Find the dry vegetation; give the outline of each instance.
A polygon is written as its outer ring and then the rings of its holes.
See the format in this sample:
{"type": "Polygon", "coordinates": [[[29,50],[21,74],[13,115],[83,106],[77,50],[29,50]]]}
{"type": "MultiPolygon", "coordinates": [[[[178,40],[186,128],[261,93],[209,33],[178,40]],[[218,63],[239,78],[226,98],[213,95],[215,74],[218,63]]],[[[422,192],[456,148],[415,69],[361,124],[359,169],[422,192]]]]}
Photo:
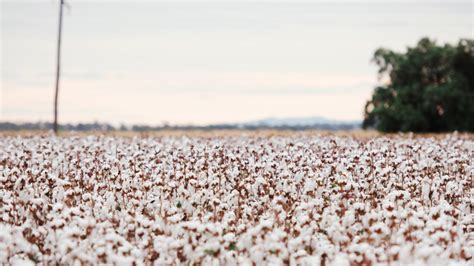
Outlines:
{"type": "Polygon", "coordinates": [[[231,132],[217,136],[205,132],[190,136],[176,135],[167,137],[154,134],[139,137],[123,136],[28,136],[2,136],[0,140],[0,263],[87,264],[105,263],[146,265],[181,264],[260,265],[264,264],[317,265],[379,265],[394,264],[431,265],[472,265],[474,252],[473,215],[474,142],[470,135],[402,136],[368,136],[351,134],[338,136],[278,132],[250,133],[244,136],[239,132],[231,132]]]}

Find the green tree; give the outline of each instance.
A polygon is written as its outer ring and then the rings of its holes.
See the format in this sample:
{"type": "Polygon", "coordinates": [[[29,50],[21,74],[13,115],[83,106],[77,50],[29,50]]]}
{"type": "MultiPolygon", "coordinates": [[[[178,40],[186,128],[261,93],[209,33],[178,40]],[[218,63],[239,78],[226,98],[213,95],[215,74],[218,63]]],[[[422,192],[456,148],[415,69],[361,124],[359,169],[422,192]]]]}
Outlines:
{"type": "Polygon", "coordinates": [[[370,100],[366,103],[363,128],[372,127],[384,132],[410,131],[417,132],[437,132],[458,130],[463,131],[474,131],[474,40],[461,39],[456,47],[448,44],[441,46],[434,41],[427,38],[422,38],[415,47],[409,47],[405,53],[398,53],[391,50],[380,48],[374,54],[373,60],[378,66],[379,78],[388,80],[386,85],[376,87],[370,100]]]}

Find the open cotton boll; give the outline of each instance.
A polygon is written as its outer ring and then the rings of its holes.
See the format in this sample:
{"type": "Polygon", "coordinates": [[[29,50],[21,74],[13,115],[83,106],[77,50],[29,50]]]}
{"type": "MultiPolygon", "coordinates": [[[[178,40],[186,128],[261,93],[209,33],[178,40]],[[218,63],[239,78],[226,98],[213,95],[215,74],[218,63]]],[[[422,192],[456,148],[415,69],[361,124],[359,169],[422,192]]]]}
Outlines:
{"type": "Polygon", "coordinates": [[[29,259],[25,258],[14,258],[12,261],[12,266],[34,266],[35,264],[34,262],[29,259]]]}
{"type": "Polygon", "coordinates": [[[193,263],[211,265],[259,264],[348,265],[370,261],[373,265],[432,263],[464,265],[474,244],[468,237],[472,222],[471,207],[473,202],[470,188],[474,167],[466,147],[472,144],[472,140],[458,135],[442,139],[428,138],[381,137],[368,140],[302,135],[267,138],[243,137],[148,137],[124,138],[118,137],[0,138],[0,220],[0,263],[11,264],[15,258],[30,258],[50,264],[59,263],[160,265],[193,263]],[[33,154],[30,165],[21,164],[27,151],[19,151],[17,147],[32,147],[33,154]]]}

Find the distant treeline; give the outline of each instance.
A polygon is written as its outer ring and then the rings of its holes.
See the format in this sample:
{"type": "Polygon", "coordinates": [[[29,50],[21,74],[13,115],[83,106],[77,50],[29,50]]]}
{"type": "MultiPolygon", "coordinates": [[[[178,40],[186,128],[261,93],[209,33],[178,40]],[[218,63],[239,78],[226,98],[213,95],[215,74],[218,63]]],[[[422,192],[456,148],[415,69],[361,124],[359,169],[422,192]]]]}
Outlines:
{"type": "MultiPolygon", "coordinates": [[[[360,128],[360,125],[355,123],[321,124],[298,126],[269,126],[253,125],[231,124],[219,124],[204,126],[180,125],[182,126],[161,125],[157,126],[143,125],[137,125],[127,126],[125,125],[115,126],[105,123],[94,122],[94,123],[62,124],[59,125],[59,130],[64,131],[134,131],[138,132],[149,131],[174,130],[218,130],[241,129],[252,130],[269,129],[292,130],[308,130],[312,129],[327,130],[351,130],[360,128]]],[[[25,123],[0,122],[0,131],[38,130],[53,130],[53,123],[47,122],[25,123]]]]}
{"type": "Polygon", "coordinates": [[[372,97],[367,103],[364,110],[365,114],[363,124],[364,128],[374,128],[383,132],[434,132],[465,131],[474,132],[474,39],[461,39],[457,45],[445,44],[441,45],[428,38],[423,38],[413,47],[408,47],[406,52],[398,52],[384,48],[378,49],[374,54],[373,61],[377,64],[379,77],[389,78],[390,82],[378,86],[374,89],[372,97]]]}

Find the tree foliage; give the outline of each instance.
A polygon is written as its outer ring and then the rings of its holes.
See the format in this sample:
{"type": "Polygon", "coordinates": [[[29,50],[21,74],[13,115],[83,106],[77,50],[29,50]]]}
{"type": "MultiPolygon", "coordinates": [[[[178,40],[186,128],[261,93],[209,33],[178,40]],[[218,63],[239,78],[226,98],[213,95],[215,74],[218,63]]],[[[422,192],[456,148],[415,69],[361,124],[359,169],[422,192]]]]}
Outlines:
{"type": "Polygon", "coordinates": [[[434,41],[427,38],[422,38],[415,47],[409,47],[404,54],[381,48],[374,53],[373,61],[378,65],[379,78],[388,80],[386,85],[376,87],[371,98],[365,106],[365,117],[363,123],[363,128],[372,127],[384,132],[410,131],[417,132],[435,132],[459,130],[464,131],[474,131],[474,40],[461,39],[456,47],[448,44],[441,46],[434,41]]]}

